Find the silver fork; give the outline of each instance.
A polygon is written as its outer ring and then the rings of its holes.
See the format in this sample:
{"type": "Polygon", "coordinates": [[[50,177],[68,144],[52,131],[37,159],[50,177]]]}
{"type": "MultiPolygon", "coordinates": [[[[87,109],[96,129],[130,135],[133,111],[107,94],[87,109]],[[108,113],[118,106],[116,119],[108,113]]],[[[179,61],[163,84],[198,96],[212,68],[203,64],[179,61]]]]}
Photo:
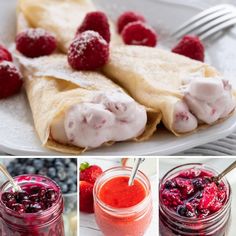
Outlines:
{"type": "Polygon", "coordinates": [[[236,9],[233,5],[227,4],[221,4],[223,5],[218,5],[205,10],[200,13],[196,15],[186,22],[179,27],[175,32],[171,34],[172,37],[177,39],[181,38],[185,35],[188,34],[192,34],[196,35],[202,40],[203,40],[209,37],[218,32],[230,27],[234,25],[236,25],[236,9]]]}

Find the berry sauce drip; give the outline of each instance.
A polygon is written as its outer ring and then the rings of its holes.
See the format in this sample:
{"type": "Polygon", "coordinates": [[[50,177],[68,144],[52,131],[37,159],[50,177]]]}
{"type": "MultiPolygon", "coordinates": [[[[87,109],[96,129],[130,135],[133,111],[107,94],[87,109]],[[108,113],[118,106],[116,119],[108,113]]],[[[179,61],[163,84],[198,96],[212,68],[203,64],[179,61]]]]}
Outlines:
{"type": "Polygon", "coordinates": [[[35,184],[33,185],[26,185],[21,187],[23,191],[19,192],[6,192],[2,194],[2,200],[5,205],[12,210],[20,214],[25,213],[35,213],[40,212],[46,210],[52,206],[56,201],[58,198],[58,194],[54,189],[40,185],[35,184]]]}
{"type": "Polygon", "coordinates": [[[222,182],[216,183],[211,181],[210,179],[213,175],[212,173],[205,170],[200,169],[196,168],[192,168],[183,171],[174,177],[167,180],[161,187],[160,196],[165,206],[172,210],[177,212],[181,216],[201,219],[206,217],[218,211],[222,208],[226,201],[227,197],[227,192],[225,184],[222,182]]]}

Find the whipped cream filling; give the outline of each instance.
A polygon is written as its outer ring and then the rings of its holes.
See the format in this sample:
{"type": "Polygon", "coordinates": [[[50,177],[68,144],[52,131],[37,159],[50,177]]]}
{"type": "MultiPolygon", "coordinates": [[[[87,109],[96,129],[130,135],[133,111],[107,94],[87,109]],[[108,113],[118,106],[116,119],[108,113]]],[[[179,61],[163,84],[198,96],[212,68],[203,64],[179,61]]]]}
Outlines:
{"type": "Polygon", "coordinates": [[[236,103],[235,99],[232,92],[232,87],[229,82],[223,79],[219,78],[196,78],[185,80],[185,84],[180,88],[184,95],[183,101],[179,102],[175,105],[174,114],[174,120],[173,127],[176,132],[183,133],[188,132],[194,130],[197,126],[197,124],[203,123],[208,124],[212,124],[221,118],[225,118],[235,109],[236,103]]]}
{"type": "Polygon", "coordinates": [[[88,148],[93,148],[101,146],[103,143],[111,141],[124,141],[138,136],[144,131],[147,121],[147,116],[145,108],[134,101],[132,98],[118,90],[110,92],[103,92],[96,93],[90,102],[86,102],[74,105],[66,111],[65,115],[59,118],[54,119],[53,123],[51,126],[51,135],[55,141],[65,144],[72,144],[79,147],[88,148]]]}

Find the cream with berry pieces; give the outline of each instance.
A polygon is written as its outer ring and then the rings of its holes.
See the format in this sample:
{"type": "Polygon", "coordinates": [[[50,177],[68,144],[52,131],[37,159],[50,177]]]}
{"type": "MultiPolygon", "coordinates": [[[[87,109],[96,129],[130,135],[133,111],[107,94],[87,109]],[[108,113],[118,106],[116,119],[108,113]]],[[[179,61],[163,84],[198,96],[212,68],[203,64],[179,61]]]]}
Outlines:
{"type": "Polygon", "coordinates": [[[192,235],[206,235],[205,233],[210,236],[222,236],[226,234],[229,223],[231,208],[231,190],[229,184],[225,178],[222,179],[218,182],[213,182],[211,177],[218,174],[215,170],[205,165],[193,163],[179,166],[172,169],[160,180],[160,190],[159,194],[160,200],[160,205],[159,209],[160,213],[160,232],[162,236],[173,235],[178,235],[183,236],[187,234],[192,235]]]}
{"type": "Polygon", "coordinates": [[[111,49],[110,59],[103,69],[107,76],[127,90],[135,100],[141,104],[161,112],[162,114],[162,121],[168,129],[178,136],[182,134],[192,132],[200,128],[215,124],[231,116],[235,108],[236,104],[231,85],[212,67],[204,63],[173,53],[157,48],[152,48],[140,46],[122,46],[111,49]]]}
{"type": "Polygon", "coordinates": [[[109,141],[122,141],[134,138],[142,134],[145,128],[147,121],[147,115],[145,109],[136,103],[133,99],[119,91],[102,92],[95,94],[91,101],[73,106],[62,116],[53,121],[51,127],[51,135],[54,140],[64,144],[71,144],[79,147],[90,148],[96,148],[109,141]]]}

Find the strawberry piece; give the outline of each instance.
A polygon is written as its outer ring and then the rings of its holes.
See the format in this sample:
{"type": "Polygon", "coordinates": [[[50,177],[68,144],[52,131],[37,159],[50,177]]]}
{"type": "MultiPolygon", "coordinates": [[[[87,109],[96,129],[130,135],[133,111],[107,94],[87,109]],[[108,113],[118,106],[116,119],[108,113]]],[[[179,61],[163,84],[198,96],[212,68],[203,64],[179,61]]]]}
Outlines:
{"type": "Polygon", "coordinates": [[[204,46],[200,39],[196,36],[186,35],[181,40],[172,50],[172,52],[182,55],[183,55],[192,59],[198,60],[203,62],[204,60],[204,46]]]}
{"type": "Polygon", "coordinates": [[[2,45],[0,43],[0,62],[3,61],[13,61],[11,53],[2,45]]]}
{"type": "Polygon", "coordinates": [[[19,52],[28,57],[33,58],[52,54],[56,48],[57,46],[56,40],[54,36],[50,33],[43,29],[39,28],[33,29],[32,28],[24,31],[18,34],[16,38],[16,47],[19,52]]]}
{"type": "Polygon", "coordinates": [[[79,205],[80,211],[88,213],[92,213],[94,212],[93,201],[93,184],[89,183],[85,181],[80,181],[80,185],[79,200],[79,205]]]}
{"type": "Polygon", "coordinates": [[[86,15],[82,23],[78,29],[76,35],[77,36],[81,33],[85,31],[90,30],[97,32],[109,43],[110,41],[111,36],[110,31],[108,19],[106,15],[102,12],[98,11],[93,11],[95,12],[91,12],[86,15]]]}
{"type": "Polygon", "coordinates": [[[3,62],[0,62],[0,99],[9,97],[10,96],[15,94],[20,91],[23,82],[19,71],[12,62],[5,61],[1,61],[3,62]]]}
{"type": "Polygon", "coordinates": [[[147,21],[143,18],[145,17],[140,14],[136,12],[131,11],[127,11],[125,12],[119,16],[117,23],[118,31],[120,33],[121,33],[125,26],[129,23],[138,21],[143,22],[147,21]]]}
{"type": "Polygon", "coordinates": [[[109,46],[107,42],[98,33],[94,31],[86,31],[82,33],[81,33],[71,44],[69,48],[68,55],[68,62],[73,69],[80,70],[94,70],[99,68],[103,66],[108,62],[109,56],[109,46]]]}
{"type": "Polygon", "coordinates": [[[154,30],[146,24],[141,22],[134,22],[127,24],[124,28],[121,35],[125,44],[132,45],[140,45],[152,47],[155,47],[157,43],[157,35],[154,30]]]}
{"type": "Polygon", "coordinates": [[[86,163],[81,163],[80,168],[80,180],[82,181],[86,181],[90,183],[94,184],[97,178],[104,172],[102,170],[99,166],[95,165],[91,165],[90,167],[89,163],[85,162],[86,163]]]}

